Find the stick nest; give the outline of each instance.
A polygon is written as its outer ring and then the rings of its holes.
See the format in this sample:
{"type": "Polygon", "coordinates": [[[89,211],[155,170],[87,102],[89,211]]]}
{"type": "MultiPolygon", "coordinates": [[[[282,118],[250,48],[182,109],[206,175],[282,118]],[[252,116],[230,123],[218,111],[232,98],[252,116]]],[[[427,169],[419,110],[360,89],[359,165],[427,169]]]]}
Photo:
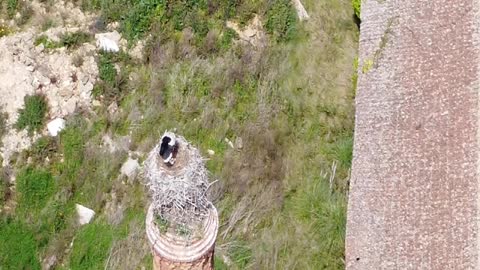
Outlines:
{"type": "Polygon", "coordinates": [[[162,220],[167,221],[170,225],[181,226],[192,231],[201,226],[203,221],[208,215],[211,207],[211,203],[207,198],[207,191],[209,187],[208,176],[208,172],[205,167],[204,160],[197,149],[190,145],[183,137],[177,136],[176,140],[179,148],[177,158],[175,164],[169,167],[165,164],[159,154],[160,146],[161,141],[157,145],[150,153],[144,164],[144,175],[147,181],[152,197],[154,211],[162,220]]]}

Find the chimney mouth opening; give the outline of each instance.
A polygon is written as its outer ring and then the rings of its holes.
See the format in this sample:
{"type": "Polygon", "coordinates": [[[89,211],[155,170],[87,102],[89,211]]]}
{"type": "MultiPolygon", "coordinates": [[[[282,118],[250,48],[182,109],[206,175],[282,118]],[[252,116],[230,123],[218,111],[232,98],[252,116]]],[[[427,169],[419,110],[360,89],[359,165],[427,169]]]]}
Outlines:
{"type": "Polygon", "coordinates": [[[162,232],[156,223],[153,205],[150,205],[147,213],[146,224],[147,238],[154,253],[158,256],[173,262],[188,263],[197,261],[210,252],[214,247],[218,231],[219,220],[218,219],[218,213],[216,209],[213,205],[210,209],[209,214],[205,219],[201,229],[202,233],[202,237],[195,238],[194,240],[189,240],[182,236],[171,232],[162,232]]]}

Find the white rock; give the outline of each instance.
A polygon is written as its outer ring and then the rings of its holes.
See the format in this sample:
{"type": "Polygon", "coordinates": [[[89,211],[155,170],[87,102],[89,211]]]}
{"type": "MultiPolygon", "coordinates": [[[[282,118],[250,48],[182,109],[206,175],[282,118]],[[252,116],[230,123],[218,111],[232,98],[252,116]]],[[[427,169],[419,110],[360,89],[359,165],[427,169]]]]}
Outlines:
{"type": "Polygon", "coordinates": [[[121,169],[121,173],[129,178],[134,178],[137,174],[140,167],[140,166],[137,160],[129,158],[128,159],[122,166],[121,169]]]}
{"type": "Polygon", "coordinates": [[[62,131],[65,127],[65,120],[61,118],[56,118],[48,123],[47,126],[47,130],[48,128],[49,135],[54,137],[58,135],[60,131],[62,131]]]}
{"type": "Polygon", "coordinates": [[[227,138],[225,138],[225,142],[227,143],[229,147],[233,149],[234,148],[235,148],[233,143],[227,138]]]}
{"type": "Polygon", "coordinates": [[[104,51],[109,52],[119,52],[119,48],[117,44],[114,41],[107,38],[100,38],[97,43],[99,48],[104,51]]]}
{"type": "Polygon", "coordinates": [[[87,224],[91,222],[91,221],[95,215],[95,213],[93,210],[79,204],[76,204],[76,209],[78,216],[78,223],[81,225],[87,224]]]}
{"type": "Polygon", "coordinates": [[[76,100],[72,98],[67,101],[62,108],[62,112],[63,111],[67,114],[73,114],[75,111],[77,107],[77,102],[76,100]]]}
{"type": "Polygon", "coordinates": [[[300,21],[308,20],[310,17],[307,12],[300,0],[294,0],[294,5],[297,12],[298,18],[299,16],[300,21]]]}
{"type": "Polygon", "coordinates": [[[97,107],[101,106],[102,105],[101,102],[95,99],[95,100],[92,101],[92,106],[97,107]]]}
{"type": "Polygon", "coordinates": [[[215,155],[215,151],[210,149],[207,150],[208,155],[212,156],[215,155]]]}
{"type": "Polygon", "coordinates": [[[113,31],[113,32],[97,34],[95,35],[97,47],[102,50],[106,51],[107,52],[119,52],[120,49],[118,44],[119,44],[121,39],[121,35],[116,31],[113,31]]]}
{"type": "Polygon", "coordinates": [[[237,137],[235,141],[235,144],[236,148],[241,149],[243,148],[243,141],[241,137],[237,137]]]}

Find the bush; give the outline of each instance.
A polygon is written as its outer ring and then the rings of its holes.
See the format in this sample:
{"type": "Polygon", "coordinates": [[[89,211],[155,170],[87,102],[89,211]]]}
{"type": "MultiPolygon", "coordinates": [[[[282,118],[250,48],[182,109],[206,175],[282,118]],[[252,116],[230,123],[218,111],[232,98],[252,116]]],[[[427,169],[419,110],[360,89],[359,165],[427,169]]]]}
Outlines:
{"type": "Polygon", "coordinates": [[[89,224],[82,228],[75,238],[70,261],[70,269],[76,270],[77,269],[103,269],[110,250],[110,246],[112,245],[113,237],[113,231],[108,226],[100,224],[89,224]]]}
{"type": "Polygon", "coordinates": [[[84,43],[91,41],[91,36],[87,33],[79,31],[80,32],[67,33],[61,36],[60,41],[56,42],[49,39],[46,35],[42,35],[36,38],[34,43],[36,47],[42,43],[46,49],[52,49],[64,47],[68,49],[73,49],[78,47],[84,43]]]}
{"type": "Polygon", "coordinates": [[[40,169],[35,169],[31,167],[27,167],[20,172],[17,177],[17,190],[19,193],[19,202],[20,206],[24,209],[31,209],[29,208],[39,209],[43,207],[54,192],[55,188],[55,184],[53,176],[47,171],[40,169]]]}
{"type": "Polygon", "coordinates": [[[72,49],[77,47],[91,40],[91,36],[87,33],[79,31],[79,32],[68,33],[62,36],[60,42],[60,47],[64,46],[68,49],[72,49]]]}
{"type": "Polygon", "coordinates": [[[238,34],[232,29],[230,28],[226,28],[219,42],[220,43],[219,46],[224,50],[228,50],[233,42],[234,39],[238,38],[238,34]]]}
{"type": "Polygon", "coordinates": [[[50,49],[59,48],[58,43],[55,42],[51,40],[45,35],[41,35],[35,39],[34,44],[36,46],[43,44],[44,48],[46,49],[50,49]]]}
{"type": "Polygon", "coordinates": [[[36,242],[35,242],[33,233],[23,224],[19,222],[5,219],[0,219],[0,264],[3,269],[28,269],[32,270],[37,269],[41,269],[39,261],[36,256],[37,252],[36,242]]]}
{"type": "Polygon", "coordinates": [[[32,159],[33,164],[41,164],[45,159],[46,158],[53,159],[53,158],[57,152],[58,147],[57,144],[57,140],[54,138],[49,136],[46,136],[39,138],[31,147],[28,152],[29,155],[32,159]]]}
{"type": "Polygon", "coordinates": [[[18,130],[27,129],[30,134],[41,129],[43,126],[48,108],[46,98],[42,95],[27,95],[24,99],[24,108],[19,110],[19,117],[15,125],[18,130]]]}
{"type": "Polygon", "coordinates": [[[272,37],[276,41],[287,41],[291,40],[294,36],[296,31],[297,21],[297,15],[291,4],[290,0],[276,0],[270,7],[267,12],[266,17],[265,27],[267,31],[272,37]]]}
{"type": "Polygon", "coordinates": [[[0,38],[9,34],[10,34],[11,31],[10,30],[8,27],[8,26],[1,24],[0,25],[0,38]]]}
{"type": "Polygon", "coordinates": [[[355,15],[359,18],[360,18],[361,10],[361,0],[352,0],[352,4],[354,11],[355,15]]]}

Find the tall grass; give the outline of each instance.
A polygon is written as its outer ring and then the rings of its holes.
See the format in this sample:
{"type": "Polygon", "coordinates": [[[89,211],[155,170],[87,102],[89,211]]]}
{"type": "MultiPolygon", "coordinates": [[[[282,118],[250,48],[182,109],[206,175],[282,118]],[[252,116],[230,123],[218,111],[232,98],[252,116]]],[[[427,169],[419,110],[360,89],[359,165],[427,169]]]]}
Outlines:
{"type": "Polygon", "coordinates": [[[0,265],[5,269],[25,269],[40,270],[41,268],[39,261],[36,255],[37,251],[33,233],[29,229],[25,224],[3,217],[0,220],[0,265]]]}

